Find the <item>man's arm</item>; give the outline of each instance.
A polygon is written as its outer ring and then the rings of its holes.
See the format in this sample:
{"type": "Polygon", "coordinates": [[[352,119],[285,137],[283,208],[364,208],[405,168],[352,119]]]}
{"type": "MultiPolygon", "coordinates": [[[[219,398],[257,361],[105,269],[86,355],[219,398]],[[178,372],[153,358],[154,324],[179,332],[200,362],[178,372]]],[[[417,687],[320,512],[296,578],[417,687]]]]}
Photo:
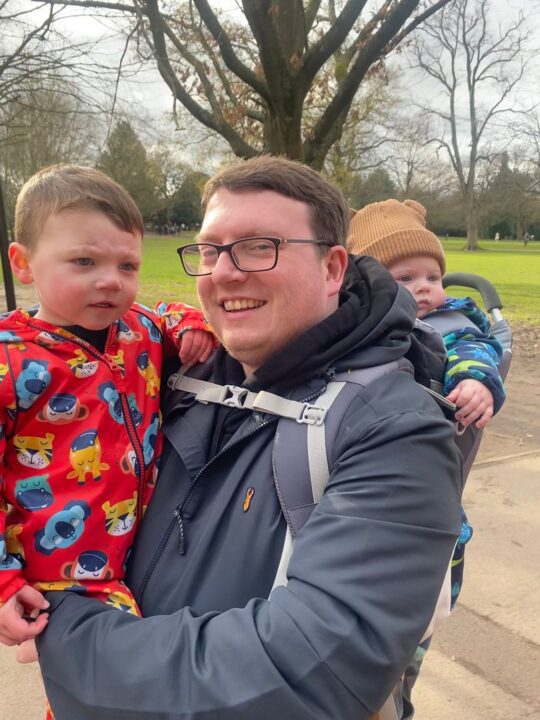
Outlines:
{"type": "Polygon", "coordinates": [[[162,719],[187,720],[274,720],[279,716],[301,720],[335,717],[341,720],[366,720],[378,709],[405,666],[429,623],[459,529],[460,480],[450,427],[427,396],[419,401],[424,407],[383,417],[374,414],[375,394],[388,393],[391,380],[375,384],[369,399],[344,420],[335,452],[336,459],[325,495],[298,537],[289,568],[289,586],[275,589],[269,600],[255,599],[242,608],[196,617],[187,607],[171,615],[139,619],[75,595],[59,595],[48,628],[38,643],[46,690],[58,720],[162,719]]]}

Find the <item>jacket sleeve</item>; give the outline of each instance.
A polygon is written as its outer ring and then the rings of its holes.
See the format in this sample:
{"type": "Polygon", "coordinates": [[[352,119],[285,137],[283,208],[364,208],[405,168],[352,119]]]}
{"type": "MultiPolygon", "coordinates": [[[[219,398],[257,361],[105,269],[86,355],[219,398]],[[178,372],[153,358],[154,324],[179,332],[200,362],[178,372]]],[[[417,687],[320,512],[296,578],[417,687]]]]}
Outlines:
{"type": "MultiPolygon", "coordinates": [[[[245,607],[197,616],[187,607],[172,614],[139,619],[71,593],[49,597],[55,604],[46,632],[37,641],[47,694],[57,719],[128,720],[254,720],[275,720],[280,717],[298,720],[367,720],[381,706],[412,655],[432,615],[459,530],[461,481],[451,424],[443,419],[433,401],[418,388],[413,410],[402,400],[390,417],[375,413],[376,396],[350,410],[338,434],[330,480],[321,501],[297,538],[288,571],[288,586],[275,588],[268,599],[254,598],[245,607]]],[[[380,397],[388,393],[386,378],[374,391],[380,397]]]]}
{"type": "Polygon", "coordinates": [[[154,312],[157,316],[165,342],[166,354],[171,355],[171,346],[178,350],[181,344],[183,334],[189,331],[201,330],[210,334],[214,340],[215,345],[217,348],[217,340],[214,335],[212,328],[207,322],[201,310],[197,308],[181,303],[170,303],[158,302],[154,308],[154,312]]]}
{"type": "Polygon", "coordinates": [[[18,558],[8,552],[8,534],[6,533],[7,501],[5,497],[3,470],[6,441],[7,428],[9,420],[8,415],[9,410],[15,408],[15,394],[9,371],[9,363],[5,344],[0,342],[0,607],[24,585],[25,581],[22,574],[22,565],[18,558]]]}
{"type": "Polygon", "coordinates": [[[505,391],[499,371],[499,365],[502,353],[502,349],[497,339],[492,336],[483,333],[478,327],[469,326],[449,333],[443,338],[447,352],[447,362],[445,371],[444,390],[445,395],[452,391],[464,379],[475,379],[484,384],[493,396],[495,413],[499,411],[505,401],[505,391]]]}

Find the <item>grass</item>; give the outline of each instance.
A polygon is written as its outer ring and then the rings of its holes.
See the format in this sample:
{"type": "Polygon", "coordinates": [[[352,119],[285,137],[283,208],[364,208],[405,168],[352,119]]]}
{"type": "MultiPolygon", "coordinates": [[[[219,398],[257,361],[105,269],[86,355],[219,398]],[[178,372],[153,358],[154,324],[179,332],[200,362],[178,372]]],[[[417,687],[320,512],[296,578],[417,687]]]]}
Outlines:
{"type": "Polygon", "coordinates": [[[186,275],[183,270],[176,249],[182,244],[186,244],[192,241],[193,234],[185,232],[178,236],[168,236],[146,235],[143,246],[143,256],[138,297],[138,301],[152,307],[157,300],[169,301],[178,300],[193,305],[198,305],[198,301],[195,286],[195,279],[186,275]]]}
{"type": "MultiPolygon", "coordinates": [[[[511,321],[537,325],[540,317],[540,242],[532,242],[525,248],[522,243],[507,241],[481,241],[480,245],[483,250],[478,252],[463,252],[464,240],[451,238],[447,241],[443,240],[447,262],[447,271],[451,272],[458,271],[475,273],[483,276],[494,284],[503,303],[503,313],[511,321]]],[[[479,297],[470,291],[456,292],[456,296],[470,294],[477,302],[479,297]]]]}
{"type": "MultiPolygon", "coordinates": [[[[522,243],[507,241],[481,241],[482,252],[463,252],[464,241],[461,237],[443,241],[447,259],[448,272],[458,271],[475,273],[484,276],[494,284],[502,300],[505,315],[510,321],[528,324],[538,324],[540,316],[540,242],[532,242],[525,248],[522,243]]],[[[138,300],[152,307],[157,299],[166,301],[179,300],[191,304],[198,304],[194,279],[185,275],[176,252],[177,247],[192,240],[192,233],[182,233],[182,236],[146,236],[144,243],[143,265],[138,300]]],[[[450,293],[461,296],[470,294],[478,302],[479,297],[469,290],[458,291],[454,287],[450,293]]]]}

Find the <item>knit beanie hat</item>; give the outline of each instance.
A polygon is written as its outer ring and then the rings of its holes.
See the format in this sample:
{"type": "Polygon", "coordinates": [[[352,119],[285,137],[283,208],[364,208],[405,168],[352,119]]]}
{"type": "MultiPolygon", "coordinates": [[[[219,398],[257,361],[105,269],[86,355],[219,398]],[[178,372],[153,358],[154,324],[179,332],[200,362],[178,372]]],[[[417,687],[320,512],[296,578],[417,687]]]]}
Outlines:
{"type": "Polygon", "coordinates": [[[348,253],[373,256],[386,267],[412,256],[426,256],[435,258],[439,264],[442,275],[445,271],[445,260],[444,251],[438,237],[425,227],[426,210],[421,204],[413,200],[400,201],[392,199],[370,204],[356,212],[352,211],[347,242],[348,253]]]}

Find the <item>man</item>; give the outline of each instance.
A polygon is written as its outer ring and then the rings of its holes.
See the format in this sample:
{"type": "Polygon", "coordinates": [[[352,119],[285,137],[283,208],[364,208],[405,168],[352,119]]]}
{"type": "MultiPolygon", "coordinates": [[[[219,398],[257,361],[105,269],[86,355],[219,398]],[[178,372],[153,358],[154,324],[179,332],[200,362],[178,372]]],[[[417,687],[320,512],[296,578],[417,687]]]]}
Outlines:
{"type": "MultiPolygon", "coordinates": [[[[164,404],[165,447],[158,484],[134,548],[128,580],[145,618],[137,618],[71,593],[49,595],[52,605],[48,628],[38,643],[48,697],[58,720],[167,718],[177,720],[367,719],[383,705],[429,623],[459,530],[460,474],[450,426],[435,403],[408,372],[392,372],[360,388],[345,413],[331,450],[330,475],[323,497],[294,542],[286,586],[275,581],[289,536],[274,483],[272,455],[278,416],[236,407],[196,401],[192,392],[173,392],[164,404]]],[[[261,157],[231,166],[209,181],[203,199],[204,217],[197,245],[179,250],[185,269],[196,276],[201,303],[222,344],[212,363],[194,372],[211,383],[258,392],[264,390],[295,401],[315,401],[335,372],[399,361],[409,348],[416,307],[379,264],[366,257],[350,267],[345,289],[348,208],[340,193],[310,169],[285,159],[261,157]]],[[[294,471],[295,455],[291,453],[289,469],[294,471]]]]}

